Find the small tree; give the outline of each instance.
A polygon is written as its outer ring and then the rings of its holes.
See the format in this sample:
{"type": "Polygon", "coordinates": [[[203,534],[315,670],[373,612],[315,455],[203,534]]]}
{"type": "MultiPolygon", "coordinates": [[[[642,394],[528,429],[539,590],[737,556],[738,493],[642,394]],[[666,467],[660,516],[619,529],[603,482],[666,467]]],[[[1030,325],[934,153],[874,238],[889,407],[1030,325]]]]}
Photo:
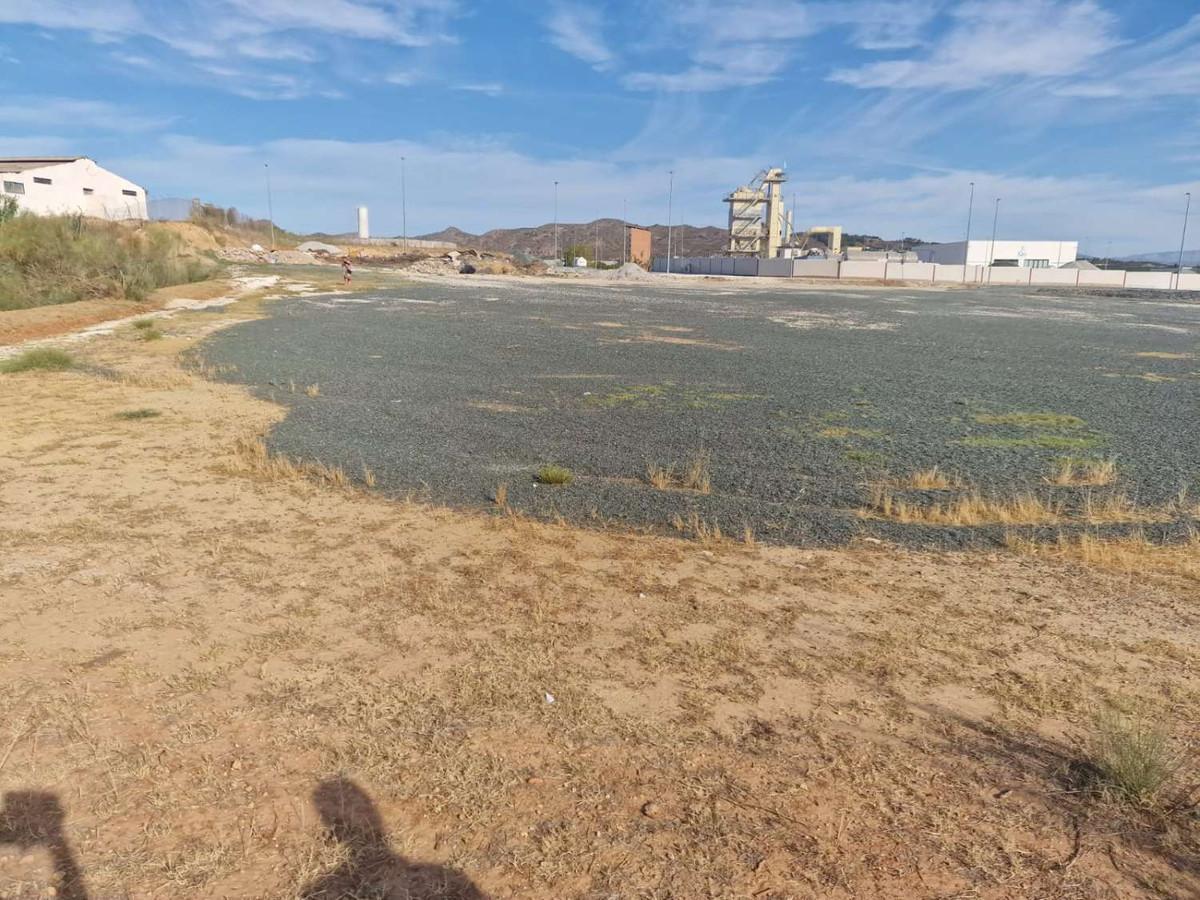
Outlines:
{"type": "Polygon", "coordinates": [[[576,258],[582,257],[586,260],[589,266],[593,264],[593,254],[591,248],[583,244],[575,244],[565,248],[563,252],[563,260],[565,265],[574,267],[576,258]]]}
{"type": "Polygon", "coordinates": [[[0,226],[14,219],[19,214],[19,207],[15,197],[8,195],[0,196],[0,226]]]}

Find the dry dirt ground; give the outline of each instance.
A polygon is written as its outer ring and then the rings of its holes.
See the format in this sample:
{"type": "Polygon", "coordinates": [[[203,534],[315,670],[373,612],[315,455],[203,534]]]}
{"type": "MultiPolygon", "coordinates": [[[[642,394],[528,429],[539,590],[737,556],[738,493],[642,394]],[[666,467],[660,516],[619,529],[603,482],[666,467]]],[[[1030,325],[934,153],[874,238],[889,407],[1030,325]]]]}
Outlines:
{"type": "Polygon", "coordinates": [[[1200,843],[1194,775],[1185,769],[1156,803],[1139,808],[1100,797],[1087,786],[1087,743],[1098,704],[1137,705],[1182,747],[1194,738],[1200,699],[1200,611],[1197,581],[1175,576],[1129,577],[1031,557],[921,554],[874,544],[830,552],[689,541],[534,523],[503,511],[467,513],[381,499],[347,488],[339,472],[272,461],[256,442],[282,410],[181,366],[177,355],[213,328],[258,309],[252,301],[219,312],[181,314],[163,323],[165,339],[142,343],[126,328],[78,349],[86,369],[0,376],[0,897],[304,897],[873,898],[1183,897],[1200,895],[1200,843]]]}

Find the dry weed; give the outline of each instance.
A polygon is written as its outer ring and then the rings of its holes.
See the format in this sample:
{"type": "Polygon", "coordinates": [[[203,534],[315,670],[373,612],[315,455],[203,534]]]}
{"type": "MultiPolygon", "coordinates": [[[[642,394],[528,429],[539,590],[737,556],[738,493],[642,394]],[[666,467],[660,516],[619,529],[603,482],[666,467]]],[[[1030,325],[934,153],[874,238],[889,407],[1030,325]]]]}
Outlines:
{"type": "Polygon", "coordinates": [[[305,393],[308,397],[313,398],[320,396],[321,392],[320,387],[318,383],[308,385],[305,389],[305,393]]]}
{"type": "Polygon", "coordinates": [[[235,442],[234,453],[236,463],[230,469],[240,474],[248,474],[271,481],[310,480],[344,489],[350,488],[351,481],[342,468],[314,462],[296,462],[281,454],[272,454],[260,438],[240,438],[235,442]]]}
{"type": "Polygon", "coordinates": [[[949,490],[963,488],[963,482],[960,477],[942,472],[936,465],[931,468],[917,471],[912,473],[899,486],[915,490],[949,490]]]}
{"type": "Polygon", "coordinates": [[[1145,573],[1180,576],[1200,582],[1200,535],[1193,531],[1185,542],[1174,544],[1160,544],[1149,541],[1142,532],[1127,536],[1107,538],[1085,533],[1074,536],[1060,535],[1054,543],[1040,543],[1018,535],[1007,535],[1006,543],[1013,551],[1026,555],[1073,561],[1088,566],[1129,575],[1145,573]]]}
{"type": "Polygon", "coordinates": [[[710,455],[708,451],[700,450],[693,454],[683,465],[678,475],[674,465],[665,467],[650,462],[647,468],[646,478],[649,484],[659,490],[669,490],[678,489],[694,491],[703,494],[711,493],[710,455]]]}
{"type": "Polygon", "coordinates": [[[948,501],[925,506],[897,498],[889,487],[875,486],[872,490],[870,508],[861,513],[867,516],[877,516],[908,524],[916,523],[945,525],[1020,524],[1045,524],[1057,522],[1061,517],[1061,510],[1031,493],[1020,494],[1012,498],[991,498],[974,491],[948,501]]]}
{"type": "Polygon", "coordinates": [[[718,523],[715,519],[710,523],[703,519],[698,512],[692,510],[686,519],[679,515],[674,516],[671,523],[673,528],[680,533],[690,536],[705,544],[714,544],[723,542],[724,536],[718,523]]]}
{"type": "Polygon", "coordinates": [[[1067,457],[1059,460],[1053,465],[1049,474],[1044,480],[1049,484],[1056,486],[1103,486],[1112,483],[1117,477],[1116,459],[1083,459],[1067,457]]]}

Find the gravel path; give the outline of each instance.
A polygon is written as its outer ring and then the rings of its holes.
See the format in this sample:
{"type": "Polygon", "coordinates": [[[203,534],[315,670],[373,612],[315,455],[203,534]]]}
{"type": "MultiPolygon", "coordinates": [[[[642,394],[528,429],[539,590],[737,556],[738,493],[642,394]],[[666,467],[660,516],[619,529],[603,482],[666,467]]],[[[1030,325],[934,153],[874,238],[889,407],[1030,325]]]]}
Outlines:
{"type": "MultiPolygon", "coordinates": [[[[858,518],[870,484],[936,464],[993,493],[1040,489],[1049,466],[1060,456],[1117,458],[1123,488],[1141,504],[1161,504],[1200,486],[1200,355],[1200,302],[1188,298],[1122,297],[1002,288],[963,291],[743,290],[735,282],[699,285],[634,283],[485,282],[456,278],[343,297],[319,296],[277,303],[271,317],[220,332],[203,349],[210,363],[237,367],[231,377],[292,408],[269,440],[275,450],[343,466],[352,475],[370,468],[386,493],[417,493],[453,505],[486,505],[504,483],[511,506],[534,514],[664,528],[693,514],[737,534],[747,525],[767,541],[838,544],[863,531],[922,544],[954,545],[1000,537],[998,529],[913,528],[858,518]],[[655,489],[645,482],[649,464],[677,467],[701,451],[710,459],[712,493],[655,489]],[[546,462],[568,466],[578,477],[567,488],[536,485],[533,475],[546,462]]],[[[1073,503],[1079,490],[1058,493],[1073,503]]]]}

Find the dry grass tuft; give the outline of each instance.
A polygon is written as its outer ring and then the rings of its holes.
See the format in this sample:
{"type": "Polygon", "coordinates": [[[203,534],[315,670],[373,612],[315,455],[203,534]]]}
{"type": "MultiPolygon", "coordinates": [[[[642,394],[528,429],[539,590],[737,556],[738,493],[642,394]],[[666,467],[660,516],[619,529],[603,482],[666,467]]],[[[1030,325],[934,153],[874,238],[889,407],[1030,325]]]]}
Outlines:
{"type": "Polygon", "coordinates": [[[1011,498],[995,498],[972,492],[945,502],[928,505],[916,504],[896,497],[890,488],[876,485],[872,490],[870,507],[859,514],[867,516],[877,516],[908,524],[914,523],[963,526],[989,524],[1046,524],[1060,521],[1061,511],[1032,493],[1021,494],[1011,498]]]}
{"type": "Polygon", "coordinates": [[[362,474],[363,482],[367,488],[374,488],[377,484],[377,478],[372,469],[364,465],[362,474]]]}
{"type": "Polygon", "coordinates": [[[494,492],[493,499],[494,504],[501,509],[507,509],[508,490],[508,486],[506,482],[500,482],[497,486],[494,492]]]}
{"type": "Polygon", "coordinates": [[[308,397],[313,398],[320,396],[321,392],[319,384],[316,383],[308,385],[305,389],[305,393],[308,397]]]}
{"type": "Polygon", "coordinates": [[[1139,716],[1126,716],[1108,708],[1097,717],[1090,748],[1090,761],[1094,769],[1096,787],[1111,797],[1140,805],[1150,805],[1169,783],[1182,762],[1172,751],[1167,733],[1139,716]]]}
{"type": "Polygon", "coordinates": [[[657,490],[672,490],[676,489],[689,490],[704,494],[711,493],[711,477],[710,470],[711,456],[708,451],[700,450],[693,454],[683,465],[678,474],[674,466],[663,467],[653,462],[647,466],[646,481],[657,490]]]}
{"type": "Polygon", "coordinates": [[[296,462],[281,454],[272,454],[260,438],[242,438],[235,443],[234,454],[237,462],[233,471],[273,481],[308,480],[347,490],[352,485],[343,468],[314,462],[296,462]]]}
{"type": "Polygon", "coordinates": [[[936,465],[931,468],[917,471],[912,473],[902,482],[901,487],[917,490],[948,490],[959,489],[963,487],[963,482],[960,476],[944,473],[936,465]]]}
{"type": "Polygon", "coordinates": [[[1050,473],[1044,480],[1049,484],[1056,486],[1105,486],[1116,480],[1117,474],[1116,458],[1101,459],[1065,457],[1056,461],[1052,467],[1050,473]]]}
{"type": "Polygon", "coordinates": [[[673,528],[680,533],[690,536],[705,544],[715,544],[722,543],[725,539],[718,522],[715,520],[710,523],[700,517],[699,513],[693,510],[686,519],[679,515],[674,516],[671,523],[673,528]]]}
{"type": "Polygon", "coordinates": [[[1054,543],[1039,543],[1017,535],[1007,535],[1006,544],[1012,551],[1026,555],[1072,561],[1088,566],[1129,575],[1148,573],[1179,576],[1200,581],[1200,535],[1193,531],[1187,541],[1174,544],[1160,544],[1151,542],[1140,532],[1133,535],[1110,538],[1103,538],[1085,533],[1071,537],[1061,534],[1054,543]]]}

